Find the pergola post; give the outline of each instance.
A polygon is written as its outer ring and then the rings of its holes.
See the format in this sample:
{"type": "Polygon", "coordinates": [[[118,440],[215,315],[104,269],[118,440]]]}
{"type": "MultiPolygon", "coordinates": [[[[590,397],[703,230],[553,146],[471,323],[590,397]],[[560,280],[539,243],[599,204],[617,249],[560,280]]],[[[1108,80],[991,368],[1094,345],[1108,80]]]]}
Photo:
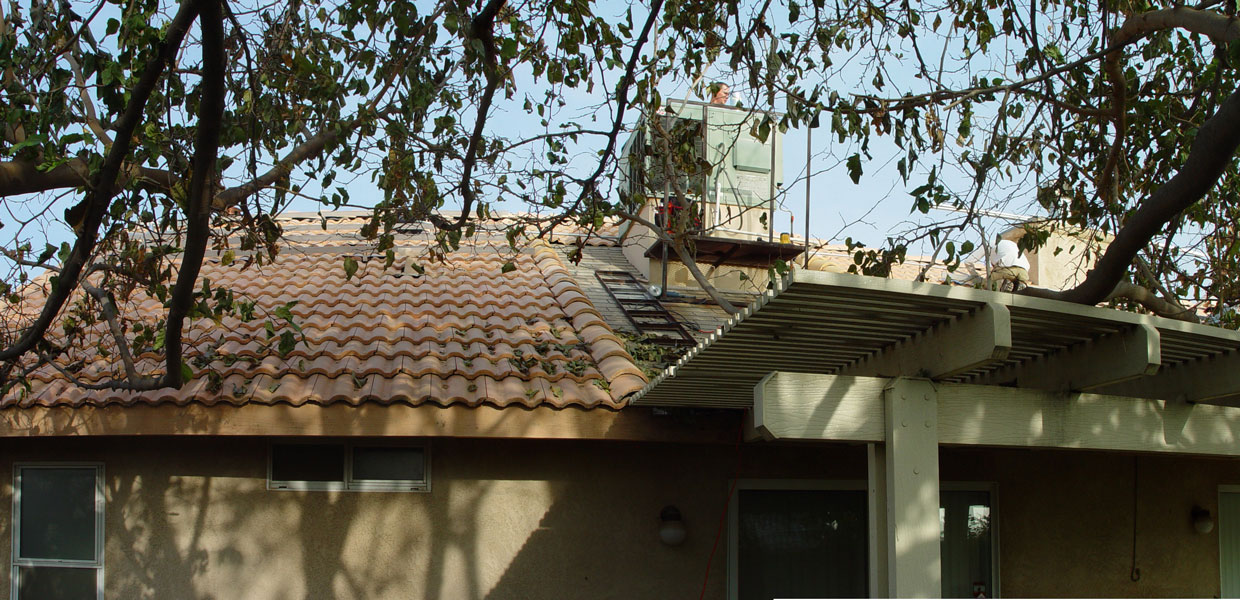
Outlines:
{"type": "Polygon", "coordinates": [[[891,596],[888,590],[888,566],[886,460],[885,445],[881,443],[867,443],[867,463],[868,481],[867,490],[868,504],[867,508],[869,539],[869,598],[887,598],[891,596]]]}
{"type": "Polygon", "coordinates": [[[886,509],[886,532],[887,594],[894,598],[941,598],[941,559],[940,550],[938,432],[937,418],[938,402],[936,390],[930,381],[896,377],[884,390],[886,437],[885,449],[886,509]]]}

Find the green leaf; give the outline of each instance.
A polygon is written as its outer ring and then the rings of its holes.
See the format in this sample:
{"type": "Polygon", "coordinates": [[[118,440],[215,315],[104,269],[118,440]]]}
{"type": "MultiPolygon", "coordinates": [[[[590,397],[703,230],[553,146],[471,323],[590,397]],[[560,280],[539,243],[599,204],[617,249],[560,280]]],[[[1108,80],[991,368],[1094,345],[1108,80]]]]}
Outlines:
{"type": "Polygon", "coordinates": [[[191,367],[182,359],[180,366],[180,370],[181,376],[183,382],[187,382],[193,379],[194,373],[191,367]]]}
{"type": "Polygon", "coordinates": [[[281,357],[285,357],[289,355],[296,346],[297,340],[296,335],[290,330],[285,329],[281,334],[278,346],[278,351],[281,357]]]}
{"type": "Polygon", "coordinates": [[[353,257],[346,257],[344,260],[344,268],[346,276],[346,280],[350,280],[356,273],[358,269],[358,263],[353,257]]]}
{"type": "Polygon", "coordinates": [[[847,168],[850,177],[855,184],[859,183],[859,181],[863,172],[862,168],[861,159],[859,154],[854,154],[847,159],[847,168]]]}
{"type": "Polygon", "coordinates": [[[291,323],[294,319],[291,309],[295,304],[295,302],[290,302],[275,308],[274,312],[276,316],[281,318],[291,323]]]}
{"type": "Polygon", "coordinates": [[[235,258],[235,253],[231,250],[227,250],[221,257],[221,266],[229,266],[234,262],[235,258]]]}
{"type": "Polygon", "coordinates": [[[509,261],[503,264],[501,268],[501,273],[505,274],[516,270],[516,267],[513,262],[509,261]]]}

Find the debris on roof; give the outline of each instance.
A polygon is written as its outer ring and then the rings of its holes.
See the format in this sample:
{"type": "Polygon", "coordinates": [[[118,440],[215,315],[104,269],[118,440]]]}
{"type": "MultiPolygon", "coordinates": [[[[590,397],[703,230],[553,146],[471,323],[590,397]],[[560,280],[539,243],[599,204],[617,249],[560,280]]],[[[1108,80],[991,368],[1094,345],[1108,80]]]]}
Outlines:
{"type": "MultiPolygon", "coordinates": [[[[107,347],[103,324],[92,326],[102,343],[33,372],[30,389],[15,389],[0,401],[0,406],[58,406],[158,404],[270,404],[393,403],[453,405],[620,407],[647,382],[623,343],[585,295],[557,252],[540,241],[514,253],[503,240],[480,234],[440,262],[425,259],[432,242],[412,234],[398,239],[396,260],[388,267],[382,255],[342,252],[362,222],[358,217],[331,218],[326,232],[315,215],[319,239],[300,239],[299,219],[283,223],[291,236],[274,263],[244,268],[242,262],[208,258],[199,277],[254,304],[254,318],[229,317],[217,322],[200,319],[187,328],[185,357],[195,376],[181,388],[145,392],[85,390],[71,383],[69,376],[87,384],[124,377],[123,365],[107,347]],[[274,341],[291,337],[296,341],[282,356],[274,341]],[[346,274],[345,258],[354,260],[357,270],[346,274]]],[[[160,301],[137,293],[123,308],[127,314],[163,314],[160,301]]],[[[146,373],[159,374],[163,354],[148,348],[137,360],[146,373]]]]}

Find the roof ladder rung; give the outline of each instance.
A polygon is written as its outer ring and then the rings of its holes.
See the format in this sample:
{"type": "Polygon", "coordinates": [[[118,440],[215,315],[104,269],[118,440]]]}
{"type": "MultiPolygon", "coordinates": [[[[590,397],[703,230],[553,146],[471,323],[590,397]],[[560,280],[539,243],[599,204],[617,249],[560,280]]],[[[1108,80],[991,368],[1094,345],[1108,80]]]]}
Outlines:
{"type": "Polygon", "coordinates": [[[638,332],[651,337],[650,341],[657,343],[695,346],[696,342],[684,327],[662,305],[646,288],[639,280],[627,271],[596,271],[595,275],[600,283],[618,305],[638,332]]]}

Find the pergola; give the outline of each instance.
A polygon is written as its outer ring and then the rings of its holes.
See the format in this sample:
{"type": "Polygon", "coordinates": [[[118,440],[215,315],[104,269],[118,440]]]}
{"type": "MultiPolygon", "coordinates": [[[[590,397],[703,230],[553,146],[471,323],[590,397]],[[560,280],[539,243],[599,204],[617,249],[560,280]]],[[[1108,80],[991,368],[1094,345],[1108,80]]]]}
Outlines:
{"type": "Polygon", "coordinates": [[[693,406],[752,409],[753,436],[774,440],[826,440],[869,444],[872,593],[880,597],[939,596],[939,560],[939,444],[1002,447],[1044,447],[1240,456],[1240,332],[1097,307],[961,287],[796,270],[638,392],[633,404],[649,406],[693,406]]]}

